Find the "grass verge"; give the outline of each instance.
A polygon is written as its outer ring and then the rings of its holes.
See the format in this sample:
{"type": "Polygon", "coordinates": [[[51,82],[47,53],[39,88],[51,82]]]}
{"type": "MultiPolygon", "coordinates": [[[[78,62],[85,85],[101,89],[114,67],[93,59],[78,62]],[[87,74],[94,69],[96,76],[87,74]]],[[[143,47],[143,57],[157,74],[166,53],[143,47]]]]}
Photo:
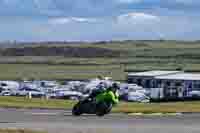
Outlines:
{"type": "MultiPolygon", "coordinates": [[[[178,102],[158,103],[133,103],[121,102],[116,106],[113,108],[112,112],[117,113],[175,113],[180,112],[185,113],[196,112],[200,112],[200,101],[193,101],[191,102],[178,102]]],[[[75,101],[65,100],[58,100],[52,99],[48,100],[48,101],[44,99],[34,98],[30,100],[22,97],[0,97],[0,107],[6,107],[25,108],[37,108],[60,109],[71,109],[76,102],[75,101]]]]}
{"type": "Polygon", "coordinates": [[[45,133],[47,132],[36,131],[25,129],[0,129],[0,133],[45,133]]]}
{"type": "Polygon", "coordinates": [[[179,113],[179,112],[183,113],[200,112],[200,101],[194,101],[190,102],[178,102],[160,103],[120,103],[119,106],[113,109],[113,112],[133,113],[146,113],[144,114],[153,113],[179,113]]]}
{"type": "Polygon", "coordinates": [[[71,109],[71,108],[74,104],[75,102],[74,101],[64,100],[59,100],[53,99],[47,100],[42,98],[38,98],[28,99],[24,97],[5,97],[0,96],[0,107],[7,107],[24,108],[46,108],[53,109],[51,108],[62,109],[71,109]]]}

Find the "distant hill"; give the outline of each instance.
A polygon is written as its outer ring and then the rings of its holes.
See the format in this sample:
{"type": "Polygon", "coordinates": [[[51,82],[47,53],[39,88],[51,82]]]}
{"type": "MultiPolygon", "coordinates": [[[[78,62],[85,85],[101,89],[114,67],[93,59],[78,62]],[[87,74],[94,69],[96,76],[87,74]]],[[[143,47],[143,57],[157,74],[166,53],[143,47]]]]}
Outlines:
{"type": "Polygon", "coordinates": [[[110,41],[95,41],[91,42],[83,41],[46,41],[30,42],[26,42],[8,41],[0,42],[0,48],[20,47],[33,46],[57,46],[57,45],[61,46],[78,45],[84,45],[92,44],[96,45],[113,44],[125,44],[129,43],[134,44],[145,44],[152,43],[156,44],[163,43],[167,43],[184,44],[200,44],[200,40],[193,41],[189,41],[173,40],[120,40],[112,40],[110,41]]]}
{"type": "Polygon", "coordinates": [[[32,47],[14,48],[8,48],[0,49],[0,55],[3,56],[57,56],[74,57],[82,57],[86,58],[101,57],[119,57],[121,52],[120,51],[112,50],[104,48],[92,47],[71,47],[73,46],[57,47],[53,46],[51,47],[39,46],[37,47],[32,47]]]}

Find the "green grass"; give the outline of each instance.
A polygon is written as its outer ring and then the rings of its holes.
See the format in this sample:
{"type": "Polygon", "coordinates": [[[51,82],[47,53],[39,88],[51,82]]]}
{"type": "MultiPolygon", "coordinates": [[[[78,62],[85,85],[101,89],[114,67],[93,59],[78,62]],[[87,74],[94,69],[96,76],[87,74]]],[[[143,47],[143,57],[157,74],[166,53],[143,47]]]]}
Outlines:
{"type": "Polygon", "coordinates": [[[47,132],[36,131],[25,129],[0,129],[0,133],[45,133],[47,132]]]}
{"type": "Polygon", "coordinates": [[[45,79],[54,80],[59,79],[57,80],[72,79],[89,79],[97,77],[99,75],[103,75],[115,77],[119,80],[123,78],[122,76],[124,76],[122,72],[124,72],[123,71],[119,69],[119,67],[115,65],[103,66],[104,65],[93,66],[87,65],[89,66],[75,65],[56,65],[38,64],[0,64],[0,79],[7,79],[13,80],[11,79],[18,80],[26,78],[31,79],[29,78],[40,79],[45,79]],[[118,76],[115,75],[117,74],[118,76]]]}
{"type": "MultiPolygon", "coordinates": [[[[145,113],[166,113],[185,112],[200,112],[200,101],[195,101],[191,102],[178,102],[158,103],[133,103],[121,102],[116,106],[114,107],[112,111],[118,113],[136,113],[140,112],[145,113]]],[[[56,99],[48,100],[48,101],[44,99],[36,98],[31,99],[31,100],[21,97],[0,97],[0,107],[7,107],[26,108],[36,108],[63,109],[72,109],[73,105],[77,102],[74,101],[64,100],[54,100],[56,99]]]]}
{"type": "Polygon", "coordinates": [[[47,101],[46,99],[38,98],[29,99],[24,97],[1,97],[0,95],[0,107],[8,107],[25,108],[51,108],[49,109],[53,108],[62,109],[60,108],[65,109],[71,109],[71,108],[74,104],[74,102],[73,101],[61,100],[54,100],[56,99],[51,100],[51,99],[47,101]]]}
{"type": "Polygon", "coordinates": [[[185,112],[200,112],[200,103],[199,101],[196,101],[192,102],[178,102],[160,103],[122,103],[117,107],[113,109],[113,112],[133,113],[141,113],[139,112],[146,113],[168,113],[185,112]]]}
{"type": "MultiPolygon", "coordinates": [[[[26,78],[45,79],[56,79],[60,80],[69,79],[88,79],[93,78],[99,75],[112,76],[116,80],[125,80],[126,78],[127,71],[159,70],[175,70],[196,71],[200,71],[200,43],[198,42],[159,41],[125,41],[123,42],[111,42],[99,44],[78,44],[74,45],[66,44],[68,46],[79,47],[96,47],[105,48],[113,50],[120,50],[125,52],[127,54],[123,54],[118,58],[73,58],[57,56],[52,57],[44,56],[28,56],[6,57],[0,57],[0,79],[5,80],[13,80],[26,78]],[[58,74],[57,71],[61,71],[58,74]]],[[[66,45],[55,44],[47,47],[58,46],[65,46],[66,45]]],[[[34,47],[41,46],[39,45],[34,45],[34,47]]]]}

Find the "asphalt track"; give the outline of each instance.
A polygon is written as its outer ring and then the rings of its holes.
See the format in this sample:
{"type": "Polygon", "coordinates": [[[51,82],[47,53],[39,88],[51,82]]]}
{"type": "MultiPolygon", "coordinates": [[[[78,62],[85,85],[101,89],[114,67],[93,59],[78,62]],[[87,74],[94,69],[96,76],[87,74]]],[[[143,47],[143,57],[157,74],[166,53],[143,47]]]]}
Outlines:
{"type": "Polygon", "coordinates": [[[70,111],[60,110],[40,110],[34,109],[36,110],[20,109],[0,109],[0,128],[26,128],[31,129],[42,130],[47,131],[51,133],[200,133],[200,114],[189,114],[174,116],[130,116],[122,114],[114,114],[108,115],[104,117],[98,117],[91,115],[84,115],[80,117],[76,117],[72,116],[70,111]]]}

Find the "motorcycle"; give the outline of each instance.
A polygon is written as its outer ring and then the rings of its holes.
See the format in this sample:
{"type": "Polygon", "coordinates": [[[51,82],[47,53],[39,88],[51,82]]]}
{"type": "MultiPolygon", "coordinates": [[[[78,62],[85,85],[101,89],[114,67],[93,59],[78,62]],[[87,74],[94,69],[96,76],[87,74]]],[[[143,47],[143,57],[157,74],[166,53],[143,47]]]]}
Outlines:
{"type": "Polygon", "coordinates": [[[81,100],[76,104],[75,104],[72,110],[72,115],[77,116],[79,116],[83,114],[96,114],[98,116],[104,116],[106,114],[110,113],[112,108],[112,103],[108,103],[106,102],[98,103],[98,105],[94,99],[83,99],[85,100],[81,100]]]}

